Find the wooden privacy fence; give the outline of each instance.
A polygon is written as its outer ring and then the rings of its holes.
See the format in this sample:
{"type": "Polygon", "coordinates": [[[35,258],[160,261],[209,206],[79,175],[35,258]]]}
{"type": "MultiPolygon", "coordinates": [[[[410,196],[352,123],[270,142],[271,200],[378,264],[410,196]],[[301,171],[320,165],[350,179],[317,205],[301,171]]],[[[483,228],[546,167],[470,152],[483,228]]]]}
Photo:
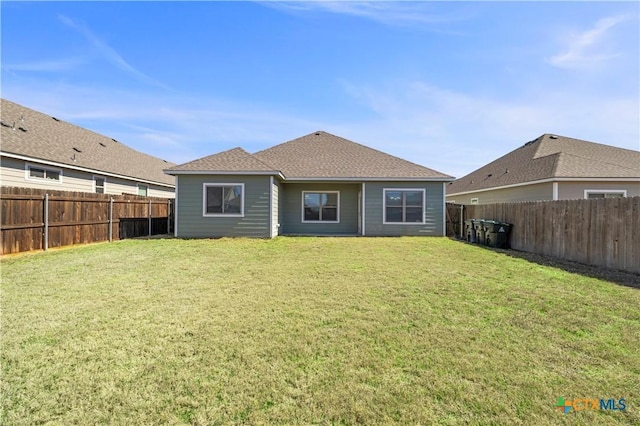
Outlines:
{"type": "Polygon", "coordinates": [[[173,219],[173,199],[146,197],[134,195],[116,195],[2,187],[0,191],[1,205],[0,213],[2,254],[6,254],[34,250],[44,250],[54,247],[103,241],[110,241],[146,235],[165,234],[172,231],[173,219]]]}
{"type": "Polygon", "coordinates": [[[640,273],[640,197],[579,200],[570,200],[469,205],[447,204],[447,235],[461,237],[461,224],[465,220],[474,218],[501,221],[513,224],[510,239],[511,248],[518,250],[546,255],[592,265],[617,269],[640,273]]]}

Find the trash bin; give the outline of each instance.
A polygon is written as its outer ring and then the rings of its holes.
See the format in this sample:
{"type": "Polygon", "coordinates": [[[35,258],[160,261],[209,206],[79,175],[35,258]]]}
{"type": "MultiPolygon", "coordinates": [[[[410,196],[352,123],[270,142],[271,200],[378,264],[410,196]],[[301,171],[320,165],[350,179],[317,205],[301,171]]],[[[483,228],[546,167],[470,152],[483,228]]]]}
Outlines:
{"type": "Polygon", "coordinates": [[[499,248],[509,248],[508,240],[512,224],[496,221],[484,221],[485,237],[485,244],[492,247],[499,248]]]}
{"type": "Polygon", "coordinates": [[[484,219],[476,219],[473,221],[476,238],[476,243],[480,244],[481,245],[486,245],[485,238],[484,219]]]}
{"type": "Polygon", "coordinates": [[[464,233],[467,242],[476,243],[476,233],[474,227],[474,219],[464,220],[464,233]]]}

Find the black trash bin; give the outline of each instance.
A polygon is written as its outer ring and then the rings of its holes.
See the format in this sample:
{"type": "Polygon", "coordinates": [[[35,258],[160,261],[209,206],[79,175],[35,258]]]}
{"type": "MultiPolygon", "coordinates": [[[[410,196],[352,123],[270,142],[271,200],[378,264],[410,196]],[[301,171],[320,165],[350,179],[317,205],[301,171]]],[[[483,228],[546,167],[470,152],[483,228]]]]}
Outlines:
{"type": "Polygon", "coordinates": [[[474,227],[474,219],[464,220],[464,233],[467,242],[476,243],[476,233],[474,227]]]}
{"type": "Polygon", "coordinates": [[[485,245],[485,236],[484,219],[474,219],[473,223],[476,237],[476,241],[475,242],[481,245],[485,245]]]}
{"type": "Polygon", "coordinates": [[[484,221],[485,235],[485,244],[492,247],[499,248],[509,248],[509,236],[512,225],[507,223],[496,221],[484,221]]]}

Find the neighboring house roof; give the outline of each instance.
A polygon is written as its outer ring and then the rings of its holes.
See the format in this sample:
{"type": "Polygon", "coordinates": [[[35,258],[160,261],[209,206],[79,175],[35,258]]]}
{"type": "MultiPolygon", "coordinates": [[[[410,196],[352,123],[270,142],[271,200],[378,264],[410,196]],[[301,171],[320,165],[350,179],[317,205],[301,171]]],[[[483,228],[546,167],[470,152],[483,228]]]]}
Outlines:
{"type": "Polygon", "coordinates": [[[289,180],[323,180],[358,179],[375,180],[402,179],[453,180],[450,176],[331,134],[321,131],[317,132],[283,143],[251,155],[238,148],[167,169],[168,174],[178,174],[198,170],[211,173],[218,171],[225,172],[235,171],[242,172],[246,171],[279,173],[289,180]]]}
{"type": "Polygon", "coordinates": [[[113,139],[22,106],[2,98],[1,103],[1,134],[2,142],[0,149],[3,155],[14,156],[33,161],[39,160],[78,169],[87,169],[98,174],[106,174],[173,187],[174,179],[162,170],[175,164],[135,150],[113,139]]]}
{"type": "Polygon", "coordinates": [[[640,152],[557,135],[545,134],[536,139],[457,180],[447,187],[447,195],[470,192],[555,178],[591,178],[595,180],[609,178],[640,178],[640,152]]]}

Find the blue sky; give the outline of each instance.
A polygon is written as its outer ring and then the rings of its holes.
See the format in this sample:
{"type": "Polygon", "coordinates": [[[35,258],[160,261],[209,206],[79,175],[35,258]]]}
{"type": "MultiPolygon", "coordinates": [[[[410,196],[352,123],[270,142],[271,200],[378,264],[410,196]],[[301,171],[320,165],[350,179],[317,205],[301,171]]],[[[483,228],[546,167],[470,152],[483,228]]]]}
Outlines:
{"type": "Polygon", "coordinates": [[[324,130],[457,177],[461,176],[547,132],[638,150],[640,146],[640,2],[83,2],[1,2],[1,97],[120,140],[136,149],[178,164],[240,145],[251,153],[318,130],[324,130]]]}

